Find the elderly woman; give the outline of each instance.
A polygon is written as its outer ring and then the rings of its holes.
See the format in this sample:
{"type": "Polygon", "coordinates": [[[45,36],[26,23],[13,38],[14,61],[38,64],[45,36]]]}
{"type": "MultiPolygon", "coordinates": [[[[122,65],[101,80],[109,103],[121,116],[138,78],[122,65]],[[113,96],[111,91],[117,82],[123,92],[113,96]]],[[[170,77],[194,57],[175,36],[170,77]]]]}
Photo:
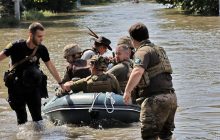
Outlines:
{"type": "Polygon", "coordinates": [[[69,44],[65,46],[63,51],[64,53],[64,57],[68,63],[68,67],[67,65],[66,70],[64,77],[62,81],[64,83],[68,81],[72,80],[72,78],[84,78],[90,75],[91,75],[91,73],[88,66],[87,65],[87,61],[81,59],[81,54],[82,52],[78,44],[69,44]]]}
{"type": "Polygon", "coordinates": [[[90,67],[91,75],[87,77],[77,81],[69,81],[64,84],[64,85],[68,91],[72,91],[71,90],[75,93],[82,91],[85,93],[102,92],[113,92],[117,94],[122,94],[119,84],[117,80],[114,75],[107,73],[105,73],[105,72],[107,68],[108,60],[105,58],[101,56],[94,55],[89,61],[90,63],[89,62],[90,67]]]}

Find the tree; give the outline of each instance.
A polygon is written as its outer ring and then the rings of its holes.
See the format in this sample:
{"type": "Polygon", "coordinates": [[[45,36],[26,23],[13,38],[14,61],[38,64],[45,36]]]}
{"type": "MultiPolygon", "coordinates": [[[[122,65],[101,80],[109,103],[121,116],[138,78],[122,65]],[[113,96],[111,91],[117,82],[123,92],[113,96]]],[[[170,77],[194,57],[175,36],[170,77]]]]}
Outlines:
{"type": "Polygon", "coordinates": [[[14,2],[11,0],[0,0],[0,13],[1,17],[8,17],[14,15],[14,2]]]}
{"type": "Polygon", "coordinates": [[[27,10],[41,10],[45,11],[46,10],[54,12],[67,12],[72,10],[75,6],[76,0],[23,0],[23,4],[24,4],[27,10]]]}
{"type": "Polygon", "coordinates": [[[170,4],[174,7],[178,5],[182,6],[181,7],[185,12],[187,14],[201,15],[208,16],[214,16],[219,15],[219,0],[155,0],[159,3],[166,4],[170,4]]]}
{"type": "Polygon", "coordinates": [[[213,16],[211,15],[215,16],[219,15],[219,0],[184,0],[182,4],[182,9],[188,14],[197,14],[202,15],[213,16]]]}

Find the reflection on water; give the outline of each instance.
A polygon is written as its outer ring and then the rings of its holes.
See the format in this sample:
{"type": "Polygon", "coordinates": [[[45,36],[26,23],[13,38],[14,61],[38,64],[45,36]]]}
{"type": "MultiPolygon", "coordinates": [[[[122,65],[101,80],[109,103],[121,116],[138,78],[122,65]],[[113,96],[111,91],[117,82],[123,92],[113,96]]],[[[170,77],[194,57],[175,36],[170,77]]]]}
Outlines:
{"type": "MultiPolygon", "coordinates": [[[[220,71],[219,73],[220,55],[220,17],[209,17],[189,16],[179,15],[176,11],[165,9],[160,5],[153,3],[144,3],[134,4],[126,2],[118,4],[117,3],[106,6],[86,7],[83,9],[95,12],[88,13],[84,16],[80,15],[80,18],[66,19],[60,19],[55,22],[70,22],[56,28],[56,24],[47,28],[47,34],[44,43],[48,48],[51,53],[51,57],[62,76],[65,65],[62,54],[62,49],[67,43],[77,42],[84,48],[89,48],[92,42],[89,41],[89,37],[86,32],[86,26],[90,27],[99,34],[107,37],[111,39],[114,49],[118,38],[127,34],[129,26],[138,21],[145,23],[149,29],[151,39],[154,43],[162,46],[166,49],[174,70],[173,77],[173,82],[178,98],[179,107],[176,116],[176,128],[174,133],[177,140],[183,140],[187,139],[210,140],[220,140],[220,125],[219,121],[220,111],[220,71]]],[[[59,126],[50,125],[44,133],[26,133],[32,137],[38,139],[129,139],[140,139],[140,134],[139,123],[135,123],[130,126],[125,128],[95,129],[88,127],[76,127],[67,125],[59,126]]],[[[6,97],[6,89],[3,85],[2,78],[0,80],[0,121],[2,125],[0,127],[0,137],[5,139],[10,138],[15,139],[22,135],[16,126],[15,114],[8,107],[7,103],[4,98],[6,97]]],[[[0,47],[2,50],[8,42],[21,38],[27,38],[26,29],[0,29],[0,47]]],[[[49,83],[50,96],[52,96],[56,83],[50,76],[49,83]]],[[[7,69],[7,59],[1,63],[0,74],[7,69]]],[[[112,54],[108,51],[108,55],[112,54]]]]}

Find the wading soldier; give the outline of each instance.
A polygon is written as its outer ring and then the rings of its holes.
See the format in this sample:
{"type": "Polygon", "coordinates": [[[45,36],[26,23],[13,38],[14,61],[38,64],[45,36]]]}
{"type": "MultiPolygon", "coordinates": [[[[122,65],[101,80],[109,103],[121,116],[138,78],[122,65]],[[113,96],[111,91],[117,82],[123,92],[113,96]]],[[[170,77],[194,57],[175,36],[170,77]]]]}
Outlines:
{"type": "Polygon", "coordinates": [[[141,23],[137,23],[130,27],[129,32],[133,45],[136,49],[134,57],[134,67],[132,71],[125,90],[124,95],[124,101],[128,104],[130,100],[131,96],[131,92],[141,81],[145,82],[146,86],[139,90],[139,94],[140,98],[138,100],[141,107],[140,119],[141,123],[141,130],[142,138],[146,140],[157,140],[159,136],[159,138],[165,140],[170,140],[172,137],[172,132],[175,128],[174,123],[174,118],[177,107],[177,100],[174,91],[172,83],[172,79],[171,75],[172,71],[170,63],[164,49],[151,43],[149,39],[148,29],[145,25],[141,23]]]}
{"type": "MultiPolygon", "coordinates": [[[[5,76],[5,83],[8,88],[9,98],[8,100],[11,107],[16,113],[17,119],[17,124],[23,124],[27,122],[27,118],[26,105],[28,106],[33,121],[36,122],[42,120],[41,111],[41,99],[43,90],[42,89],[43,75],[39,68],[39,59],[41,58],[49,70],[52,75],[58,83],[61,83],[61,80],[57,71],[55,67],[51,61],[49,55],[47,48],[41,44],[45,35],[44,31],[44,27],[39,23],[32,23],[29,27],[29,36],[27,40],[21,40],[8,44],[6,48],[0,53],[0,61],[4,59],[10,55],[11,61],[11,66],[13,70],[12,79],[7,78],[10,76],[5,76]]],[[[62,84],[60,85],[63,90],[66,90],[62,84]]]]}

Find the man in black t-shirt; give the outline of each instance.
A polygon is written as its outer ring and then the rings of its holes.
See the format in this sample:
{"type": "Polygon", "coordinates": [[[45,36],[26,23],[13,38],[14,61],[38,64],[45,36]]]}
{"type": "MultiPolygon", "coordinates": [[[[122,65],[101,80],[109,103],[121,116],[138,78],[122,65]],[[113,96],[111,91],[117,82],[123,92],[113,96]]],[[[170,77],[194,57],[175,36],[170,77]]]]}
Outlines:
{"type": "Polygon", "coordinates": [[[34,22],[29,27],[29,36],[27,40],[19,40],[8,44],[4,50],[0,52],[0,61],[10,56],[11,60],[11,66],[17,65],[14,70],[15,70],[14,77],[12,84],[8,85],[7,84],[9,96],[9,103],[12,109],[16,111],[17,119],[18,124],[23,124],[27,122],[27,118],[26,105],[27,105],[31,114],[33,122],[37,122],[42,120],[41,111],[41,107],[42,77],[42,73],[39,68],[39,59],[42,59],[52,75],[64,91],[65,89],[62,83],[59,75],[53,63],[51,62],[47,48],[43,45],[41,43],[43,40],[45,34],[44,31],[44,27],[39,23],[34,22]],[[27,57],[34,54],[35,55],[23,63],[16,65],[27,57]],[[32,52],[36,51],[36,53],[32,52]]]}

